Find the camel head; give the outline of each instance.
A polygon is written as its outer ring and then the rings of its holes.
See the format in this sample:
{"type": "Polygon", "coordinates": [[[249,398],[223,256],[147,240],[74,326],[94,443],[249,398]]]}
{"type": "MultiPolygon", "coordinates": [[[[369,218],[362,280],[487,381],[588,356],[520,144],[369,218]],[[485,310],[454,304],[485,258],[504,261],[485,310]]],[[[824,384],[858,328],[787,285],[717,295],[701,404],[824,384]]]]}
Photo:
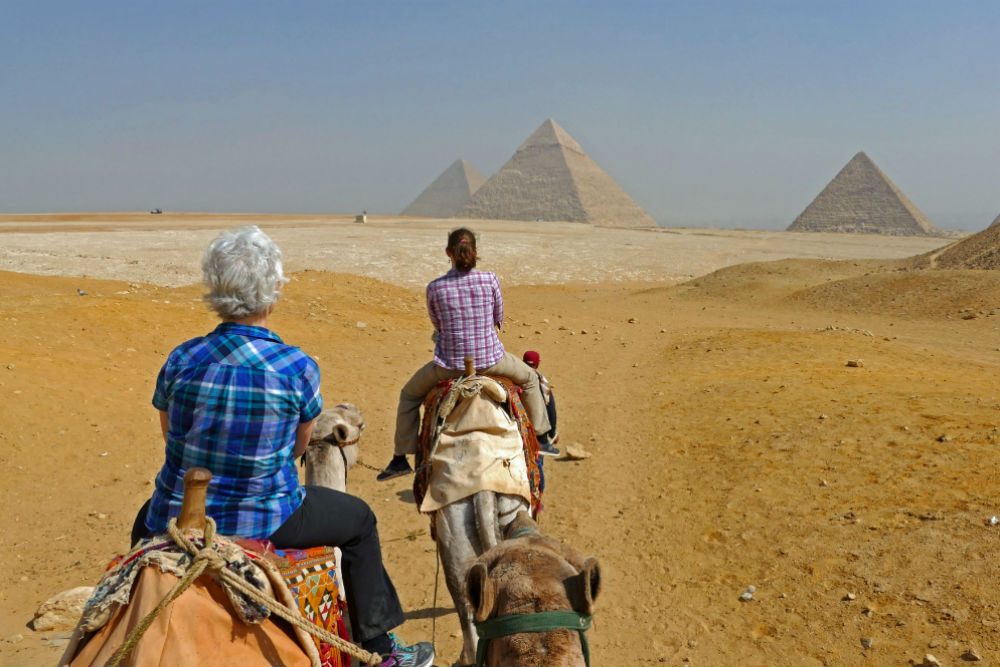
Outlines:
{"type": "Polygon", "coordinates": [[[305,483],[345,491],[347,470],[357,462],[359,451],[358,442],[365,425],[361,412],[354,404],[344,403],[322,412],[317,419],[314,429],[312,439],[303,457],[305,465],[305,483]]]}
{"type": "MultiPolygon", "coordinates": [[[[593,614],[595,601],[600,591],[601,580],[599,562],[594,558],[586,558],[570,547],[541,534],[526,513],[522,512],[508,528],[506,540],[478,558],[469,569],[466,579],[466,592],[477,624],[501,617],[542,612],[569,611],[589,617],[593,614]]],[[[522,667],[584,667],[585,663],[580,634],[575,630],[562,628],[539,632],[522,632],[491,639],[484,665],[508,665],[522,667]]]]}

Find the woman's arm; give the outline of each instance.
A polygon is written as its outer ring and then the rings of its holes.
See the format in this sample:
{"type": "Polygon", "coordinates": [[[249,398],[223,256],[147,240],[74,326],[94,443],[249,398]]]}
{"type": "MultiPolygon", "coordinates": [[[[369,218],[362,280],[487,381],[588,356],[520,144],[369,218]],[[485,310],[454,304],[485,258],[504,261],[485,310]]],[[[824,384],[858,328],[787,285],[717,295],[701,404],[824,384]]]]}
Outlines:
{"type": "Polygon", "coordinates": [[[494,301],[493,312],[494,324],[497,328],[502,330],[502,326],[504,317],[504,310],[503,299],[499,284],[497,277],[493,274],[493,287],[494,301]]]}
{"type": "Polygon", "coordinates": [[[311,441],[316,418],[307,422],[300,423],[297,428],[295,444],[293,450],[293,455],[296,459],[304,454],[309,443],[311,441]]]}
{"type": "Polygon", "coordinates": [[[436,306],[432,294],[430,284],[426,291],[426,302],[429,318],[436,333],[441,331],[440,319],[436,311],[436,306]]]}

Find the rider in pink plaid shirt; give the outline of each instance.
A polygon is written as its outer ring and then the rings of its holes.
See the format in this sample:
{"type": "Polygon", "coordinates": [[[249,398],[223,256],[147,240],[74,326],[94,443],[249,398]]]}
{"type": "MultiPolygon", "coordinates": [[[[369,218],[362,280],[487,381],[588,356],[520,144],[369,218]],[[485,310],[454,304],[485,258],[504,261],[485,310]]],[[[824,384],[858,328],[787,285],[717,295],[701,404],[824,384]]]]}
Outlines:
{"type": "Polygon", "coordinates": [[[503,301],[497,277],[493,273],[474,271],[477,256],[475,235],[469,229],[459,228],[449,234],[446,252],[452,263],[452,270],[427,285],[427,311],[435,330],[434,338],[436,342],[434,359],[416,372],[401,390],[397,415],[393,458],[377,478],[381,481],[413,472],[405,456],[415,453],[419,434],[419,409],[426,395],[441,380],[461,376],[464,372],[464,357],[472,356],[477,372],[508,377],[522,387],[525,407],[537,433],[543,436],[550,428],[536,373],[520,359],[506,352],[497,335],[503,321],[503,301]]]}
{"type": "Polygon", "coordinates": [[[476,368],[487,368],[493,366],[503,358],[505,351],[496,332],[503,325],[503,301],[497,277],[493,273],[471,270],[464,273],[454,268],[445,275],[431,282],[427,288],[426,297],[428,312],[437,335],[434,359],[434,365],[453,370],[464,370],[464,356],[473,356],[476,368]]]}

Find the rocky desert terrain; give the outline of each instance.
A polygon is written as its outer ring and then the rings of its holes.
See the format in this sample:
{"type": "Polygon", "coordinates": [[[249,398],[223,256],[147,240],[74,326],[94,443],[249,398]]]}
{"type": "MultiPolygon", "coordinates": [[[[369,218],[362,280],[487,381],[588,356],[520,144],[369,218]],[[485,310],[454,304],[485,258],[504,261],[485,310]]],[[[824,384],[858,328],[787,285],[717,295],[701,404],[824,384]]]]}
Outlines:
{"type": "MultiPolygon", "coordinates": [[[[502,340],[511,351],[537,350],[558,394],[562,443],[579,443],[594,456],[581,462],[549,460],[544,531],[600,558],[605,583],[590,639],[594,665],[906,665],[933,654],[945,665],[1000,660],[1000,565],[994,557],[1000,529],[988,520],[1000,512],[1000,484],[992,448],[1000,446],[998,372],[1000,368],[1000,272],[958,269],[920,270],[907,258],[937,251],[945,239],[748,231],[600,229],[580,224],[468,222],[480,235],[481,266],[502,277],[508,316],[502,340]]],[[[283,247],[292,279],[272,320],[276,331],[320,360],[326,400],[357,402],[367,417],[362,459],[376,467],[388,460],[398,388],[432,349],[421,287],[446,268],[444,235],[456,222],[376,218],[361,226],[344,217],[286,216],[92,214],[0,217],[0,475],[0,531],[7,545],[0,552],[0,666],[54,665],[63,635],[27,629],[36,606],[58,591],[95,582],[111,555],[126,550],[133,514],[149,494],[164,449],[150,399],[157,370],[172,347],[215,326],[197,286],[200,251],[220,228],[257,223],[283,247]]],[[[387,565],[410,615],[400,632],[405,639],[429,639],[436,618],[438,665],[449,665],[459,651],[458,625],[443,585],[434,601],[435,548],[412,502],[409,478],[376,484],[372,470],[355,468],[350,488],[376,509],[387,565]]]]}

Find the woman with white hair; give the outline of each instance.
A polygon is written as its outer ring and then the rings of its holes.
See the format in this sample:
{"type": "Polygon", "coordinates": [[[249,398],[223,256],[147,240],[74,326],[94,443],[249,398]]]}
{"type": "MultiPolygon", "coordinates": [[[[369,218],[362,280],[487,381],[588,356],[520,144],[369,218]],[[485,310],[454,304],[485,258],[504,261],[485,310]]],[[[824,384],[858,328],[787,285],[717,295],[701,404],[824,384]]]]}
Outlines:
{"type": "Polygon", "coordinates": [[[422,642],[408,647],[388,632],[405,620],[399,599],[383,565],[375,515],[360,498],[322,487],[301,487],[294,460],[305,452],[322,406],[319,366],[301,349],[286,344],[267,325],[284,283],[280,249],[255,225],[219,235],[207,248],[202,263],[207,302],[223,321],[208,335],[187,341],[172,351],[157,378],[152,403],[158,411],[167,452],[151,498],[141,509],[133,526],[132,543],[150,535],[166,533],[167,521],[179,513],[183,494],[183,474],[192,467],[205,467],[214,474],[208,490],[207,512],[216,522],[219,534],[272,541],[277,548],[306,548],[325,545],[340,547],[353,636],[365,649],[387,656],[382,667],[424,667],[433,663],[434,654],[430,644],[422,642]]]}

